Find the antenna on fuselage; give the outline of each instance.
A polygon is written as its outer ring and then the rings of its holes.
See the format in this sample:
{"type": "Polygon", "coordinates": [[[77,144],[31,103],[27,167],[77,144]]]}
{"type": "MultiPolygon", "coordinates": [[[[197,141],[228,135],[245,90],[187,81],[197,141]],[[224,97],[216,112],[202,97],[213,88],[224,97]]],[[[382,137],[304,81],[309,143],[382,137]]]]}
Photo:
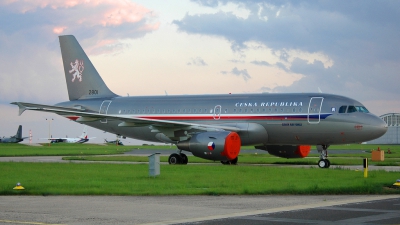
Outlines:
{"type": "Polygon", "coordinates": [[[168,96],[168,94],[166,90],[165,91],[165,95],[168,96]]]}
{"type": "Polygon", "coordinates": [[[321,93],[323,92],[321,90],[318,86],[318,92],[321,93]]]}

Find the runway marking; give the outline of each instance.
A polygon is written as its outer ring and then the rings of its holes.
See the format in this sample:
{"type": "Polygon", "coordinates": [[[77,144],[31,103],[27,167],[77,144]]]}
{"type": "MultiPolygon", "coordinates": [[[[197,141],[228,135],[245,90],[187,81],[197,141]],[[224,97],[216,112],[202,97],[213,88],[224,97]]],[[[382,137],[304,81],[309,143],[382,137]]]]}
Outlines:
{"type": "Polygon", "coordinates": [[[277,212],[298,210],[325,207],[354,203],[363,202],[373,201],[378,200],[382,200],[398,198],[400,197],[400,195],[392,195],[390,196],[374,196],[362,198],[344,200],[334,201],[327,201],[309,204],[307,205],[298,205],[286,207],[282,207],[269,209],[235,213],[220,215],[208,216],[204,217],[183,219],[171,221],[166,221],[150,223],[140,224],[143,225],[168,225],[184,223],[190,223],[211,220],[215,220],[236,217],[242,217],[255,215],[262,214],[276,213],[277,212]]]}
{"type": "Polygon", "coordinates": [[[1,223],[11,223],[24,224],[39,225],[64,225],[62,224],[53,224],[45,223],[37,222],[21,221],[5,220],[0,220],[1,223]]]}

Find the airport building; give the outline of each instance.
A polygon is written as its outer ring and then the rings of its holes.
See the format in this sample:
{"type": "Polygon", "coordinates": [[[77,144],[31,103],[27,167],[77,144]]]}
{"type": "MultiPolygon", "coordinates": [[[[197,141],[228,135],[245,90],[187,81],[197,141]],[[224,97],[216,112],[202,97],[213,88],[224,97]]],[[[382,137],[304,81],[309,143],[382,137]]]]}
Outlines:
{"type": "Polygon", "coordinates": [[[387,123],[388,127],[386,134],[379,138],[374,140],[366,142],[369,144],[400,144],[400,135],[399,131],[400,125],[400,113],[389,113],[381,116],[379,117],[387,123]]]}

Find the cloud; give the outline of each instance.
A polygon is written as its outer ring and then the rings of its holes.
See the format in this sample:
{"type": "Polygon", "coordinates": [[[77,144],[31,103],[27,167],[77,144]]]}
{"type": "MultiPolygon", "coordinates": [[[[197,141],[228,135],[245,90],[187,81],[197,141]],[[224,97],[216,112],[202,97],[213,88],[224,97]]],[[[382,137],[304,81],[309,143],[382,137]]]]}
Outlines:
{"type": "Polygon", "coordinates": [[[17,34],[24,35],[28,41],[36,43],[43,43],[54,38],[55,35],[72,34],[78,37],[81,42],[87,41],[88,48],[92,48],[93,52],[98,53],[102,53],[102,49],[109,53],[108,46],[117,45],[121,40],[141,37],[148,33],[158,29],[160,23],[156,21],[157,17],[152,11],[142,6],[129,1],[121,0],[72,1],[28,0],[12,0],[0,2],[0,34],[8,36],[17,34]],[[100,40],[108,40],[107,45],[101,45],[100,40]]]}
{"type": "Polygon", "coordinates": [[[37,99],[41,99],[41,103],[54,103],[63,99],[67,99],[63,68],[59,50],[58,35],[69,34],[74,34],[88,55],[111,53],[115,54],[129,47],[124,40],[139,38],[158,29],[159,25],[158,16],[148,9],[132,2],[123,0],[105,0],[81,1],[69,0],[65,1],[57,0],[7,0],[0,2],[0,65],[2,69],[0,75],[0,90],[1,102],[6,103],[13,101],[30,101],[37,102],[37,99]]]}
{"type": "Polygon", "coordinates": [[[186,33],[212,36],[222,38],[230,42],[233,50],[243,52],[244,60],[249,61],[255,65],[263,66],[272,65],[291,73],[295,73],[303,75],[301,79],[286,87],[276,87],[273,91],[288,92],[307,92],[315,90],[319,87],[332,93],[348,95],[360,100],[381,99],[386,99],[387,95],[392,96],[397,96],[398,92],[397,84],[400,61],[400,43],[398,39],[400,32],[398,25],[400,21],[400,2],[396,1],[377,2],[372,0],[339,2],[331,1],[277,0],[269,1],[219,0],[198,0],[193,1],[201,5],[218,9],[221,5],[232,4],[240,5],[250,12],[247,18],[239,17],[230,12],[207,13],[192,15],[187,14],[182,19],[173,21],[179,30],[186,33]],[[250,54],[246,54],[248,47],[247,42],[253,42],[260,43],[266,47],[263,51],[267,54],[272,51],[279,59],[267,60],[261,56],[249,58],[250,54]],[[354,86],[349,84],[356,84],[358,90],[354,86]],[[383,82],[391,80],[396,82],[383,82]],[[369,91],[358,91],[360,89],[369,91]]]}
{"type": "Polygon", "coordinates": [[[261,61],[255,60],[253,61],[251,61],[251,63],[256,65],[263,66],[271,66],[271,64],[265,61],[261,61]]]}
{"type": "Polygon", "coordinates": [[[229,72],[227,71],[221,71],[221,73],[225,75],[230,74],[237,76],[242,76],[242,78],[246,81],[252,78],[251,77],[248,73],[247,70],[247,69],[240,70],[236,67],[234,68],[229,72]]]}
{"type": "Polygon", "coordinates": [[[202,58],[198,57],[194,58],[191,58],[191,61],[186,64],[189,65],[193,65],[202,66],[206,66],[208,65],[202,58]]]}

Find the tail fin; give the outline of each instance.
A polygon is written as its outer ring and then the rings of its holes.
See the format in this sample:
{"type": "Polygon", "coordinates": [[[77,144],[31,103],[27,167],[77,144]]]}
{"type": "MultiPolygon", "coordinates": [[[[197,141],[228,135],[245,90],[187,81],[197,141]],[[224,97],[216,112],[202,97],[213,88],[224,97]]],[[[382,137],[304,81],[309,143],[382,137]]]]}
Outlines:
{"type": "Polygon", "coordinates": [[[117,95],[112,92],[106,85],[78,42],[73,35],[67,35],[63,36],[59,36],[60,45],[63,61],[65,75],[68,92],[70,101],[79,99],[96,98],[101,98],[116,97],[117,95]]]}
{"type": "Polygon", "coordinates": [[[21,139],[22,139],[22,127],[23,126],[19,125],[17,132],[15,136],[16,138],[21,139]]]}
{"type": "Polygon", "coordinates": [[[87,139],[87,126],[84,126],[83,132],[79,138],[83,138],[87,139]]]}

